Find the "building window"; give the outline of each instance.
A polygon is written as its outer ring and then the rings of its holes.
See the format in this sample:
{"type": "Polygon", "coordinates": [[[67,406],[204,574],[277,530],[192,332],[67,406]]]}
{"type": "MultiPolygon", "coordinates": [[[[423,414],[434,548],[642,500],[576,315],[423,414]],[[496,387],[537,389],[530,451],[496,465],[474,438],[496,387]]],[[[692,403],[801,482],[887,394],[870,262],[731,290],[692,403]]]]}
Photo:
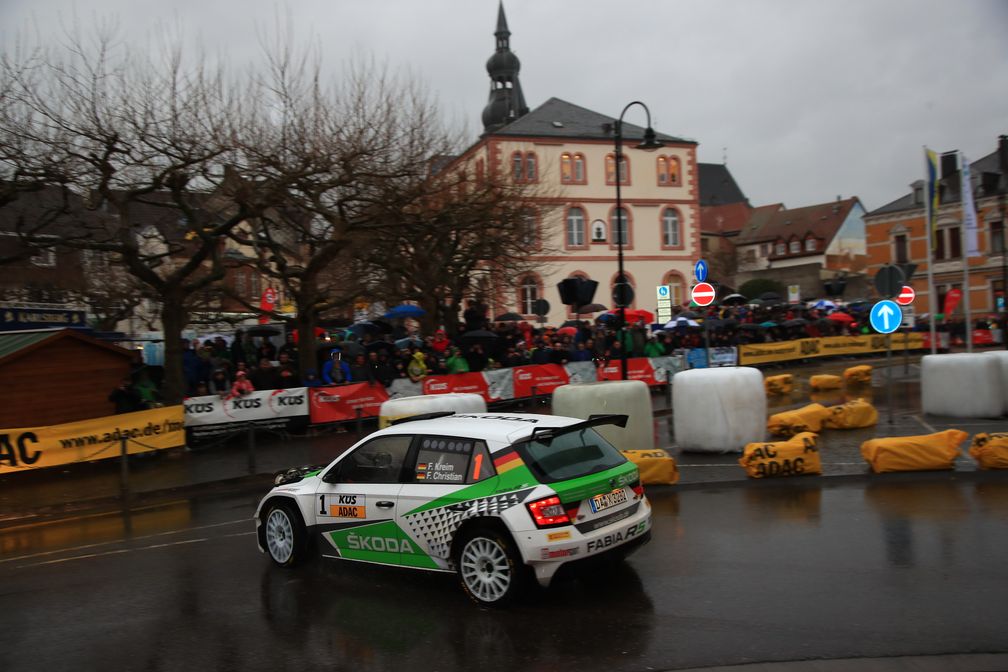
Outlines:
{"type": "Polygon", "coordinates": [[[797,240],[792,240],[789,244],[789,252],[793,254],[800,252],[800,242],[797,240]]]}
{"type": "Polygon", "coordinates": [[[514,182],[535,182],[538,180],[537,167],[537,158],[534,152],[523,153],[519,152],[514,152],[512,156],[512,171],[514,182]]]}
{"type": "Polygon", "coordinates": [[[580,153],[574,154],[574,182],[581,184],[586,183],[585,160],[584,156],[580,153]]]}
{"type": "Polygon", "coordinates": [[[1005,234],[1004,223],[1001,221],[990,223],[990,248],[991,254],[1002,254],[1005,249],[1005,234]]]}
{"type": "Polygon", "coordinates": [[[680,172],[679,168],[680,164],[677,157],[661,155],[657,159],[657,170],[658,184],[662,186],[676,186],[680,183],[679,176],[680,172]]]}
{"type": "Polygon", "coordinates": [[[901,264],[908,263],[908,242],[906,234],[899,234],[894,237],[894,257],[895,263],[901,264]]]}
{"type": "Polygon", "coordinates": [[[1005,304],[1004,281],[1000,279],[991,280],[991,287],[993,299],[993,310],[1000,312],[1003,309],[1003,305],[999,305],[999,298],[1001,304],[1005,304]]]}
{"type": "Polygon", "coordinates": [[[667,207],[663,212],[662,219],[663,241],[663,246],[668,247],[678,247],[681,245],[680,238],[680,227],[679,216],[676,210],[667,207]]]}
{"type": "Polygon", "coordinates": [[[781,256],[785,255],[786,251],[786,244],[782,242],[778,242],[775,246],[775,256],[781,256]]]}
{"type": "Polygon", "coordinates": [[[524,171],[524,163],[523,156],[520,152],[515,152],[512,157],[513,165],[513,175],[514,181],[519,182],[523,181],[524,171]]]}
{"type": "Polygon", "coordinates": [[[530,152],[525,155],[525,160],[526,174],[525,178],[527,182],[537,182],[537,159],[535,154],[530,152]]]}
{"type": "Polygon", "coordinates": [[[760,246],[760,256],[765,257],[769,256],[771,247],[770,243],[762,243],[760,246]]]}
{"type": "Polygon", "coordinates": [[[815,252],[817,248],[817,242],[815,238],[806,238],[805,245],[805,252],[815,252]]]}
{"type": "MultiPolygon", "coordinates": [[[[606,158],[606,183],[609,185],[616,185],[616,163],[614,154],[609,154],[606,158]]],[[[626,156],[622,154],[620,162],[620,185],[626,185],[630,184],[629,162],[626,156]]]]}
{"type": "Polygon", "coordinates": [[[583,209],[574,207],[568,210],[566,222],[567,247],[581,247],[585,245],[585,219],[583,209]]]}
{"type": "Polygon", "coordinates": [[[571,154],[567,153],[563,153],[561,156],[561,183],[571,183],[573,180],[573,160],[571,154]]]}
{"type": "Polygon", "coordinates": [[[674,271],[670,271],[665,276],[662,283],[670,287],[670,299],[672,305],[683,305],[686,301],[684,287],[684,283],[682,275],[674,271]]]}
{"type": "Polygon", "coordinates": [[[54,267],[56,264],[56,255],[54,250],[50,248],[43,248],[38,250],[36,254],[30,257],[31,264],[40,267],[54,267]]]}
{"type": "Polygon", "coordinates": [[[520,286],[520,302],[521,312],[526,315],[534,314],[533,303],[539,299],[539,286],[535,276],[526,276],[523,280],[520,286]]]}
{"type": "MultiPolygon", "coordinates": [[[[961,284],[957,283],[951,284],[936,285],[937,306],[934,311],[937,313],[944,313],[945,298],[951,289],[961,289],[961,284]]],[[[946,319],[949,317],[945,315],[946,319]]]]}
{"type": "Polygon", "coordinates": [[[613,232],[613,239],[612,243],[615,245],[628,245],[628,218],[626,208],[615,209],[615,207],[610,215],[610,228],[613,232]]]}

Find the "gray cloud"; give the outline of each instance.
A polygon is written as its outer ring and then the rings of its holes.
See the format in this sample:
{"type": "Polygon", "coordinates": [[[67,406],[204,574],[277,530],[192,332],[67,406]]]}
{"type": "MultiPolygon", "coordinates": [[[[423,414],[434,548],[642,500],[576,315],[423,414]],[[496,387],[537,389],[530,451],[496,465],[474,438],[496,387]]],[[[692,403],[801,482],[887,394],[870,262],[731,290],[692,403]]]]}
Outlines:
{"type": "MultiPolygon", "coordinates": [[[[856,194],[870,210],[900,196],[922,173],[922,144],[940,151],[962,149],[973,160],[993,150],[998,134],[1008,133],[1008,4],[1000,0],[941,1],[859,0],[812,2],[793,0],[626,0],[616,3],[593,0],[508,0],[505,4],[514,50],[522,61],[522,82],[530,107],[555,96],[613,116],[629,101],[647,102],[658,130],[698,140],[700,160],[719,163],[727,146],[728,165],[753,204],[781,202],[795,207],[856,194]]],[[[350,58],[370,57],[408,69],[427,83],[447,113],[466,123],[471,137],[476,136],[489,85],[483,64],[492,52],[498,0],[302,0],[285,5],[249,0],[184,0],[167,3],[148,0],[97,0],[76,6],[76,16],[89,25],[95,17],[117,17],[123,35],[138,45],[156,45],[171,28],[242,65],[258,60],[258,37],[289,15],[297,42],[315,41],[333,69],[350,58]]],[[[46,41],[58,37],[58,14],[69,23],[76,5],[58,0],[5,0],[0,6],[0,27],[6,45],[32,21],[46,41]]],[[[642,123],[635,109],[628,118],[642,123]]]]}

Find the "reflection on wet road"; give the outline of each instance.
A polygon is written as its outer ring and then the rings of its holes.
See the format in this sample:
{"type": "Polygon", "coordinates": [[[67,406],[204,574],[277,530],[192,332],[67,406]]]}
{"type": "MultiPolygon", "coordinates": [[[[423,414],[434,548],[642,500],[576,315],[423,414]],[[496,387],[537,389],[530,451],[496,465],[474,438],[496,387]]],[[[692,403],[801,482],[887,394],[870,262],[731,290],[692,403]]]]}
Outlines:
{"type": "Polygon", "coordinates": [[[318,560],[294,571],[276,569],[255,550],[250,517],[256,498],[180,501],[124,517],[98,517],[0,532],[0,669],[273,670],[305,666],[361,670],[415,669],[420,670],[644,670],[778,660],[1006,650],[1003,558],[1008,557],[1008,483],[994,474],[926,474],[911,478],[817,479],[650,489],[655,515],[654,540],[616,571],[569,579],[507,611],[482,611],[467,602],[451,576],[318,560]]]}

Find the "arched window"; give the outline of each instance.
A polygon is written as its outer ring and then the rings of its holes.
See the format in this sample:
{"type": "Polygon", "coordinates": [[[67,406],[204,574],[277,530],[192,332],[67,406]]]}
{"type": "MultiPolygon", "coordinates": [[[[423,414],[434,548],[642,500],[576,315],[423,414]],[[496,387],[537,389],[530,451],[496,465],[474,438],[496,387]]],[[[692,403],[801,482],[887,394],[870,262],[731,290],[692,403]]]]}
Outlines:
{"type": "Polygon", "coordinates": [[[521,312],[526,315],[534,314],[533,303],[540,298],[539,293],[539,284],[536,278],[530,275],[522,279],[519,290],[519,301],[521,312]]]}
{"type": "Polygon", "coordinates": [[[672,208],[666,208],[662,214],[662,243],[664,247],[681,247],[680,222],[678,212],[672,208]]]}
{"type": "Polygon", "coordinates": [[[513,177],[516,182],[520,182],[523,181],[524,173],[524,162],[522,154],[518,152],[515,152],[512,157],[513,167],[513,177]]]}
{"type": "MultiPolygon", "coordinates": [[[[606,180],[607,184],[614,185],[616,182],[616,163],[614,154],[609,154],[606,158],[606,180]]],[[[622,154],[620,164],[620,185],[626,185],[630,183],[629,163],[626,156],[622,154]]]]}
{"type": "Polygon", "coordinates": [[[677,271],[667,271],[663,278],[663,284],[670,286],[670,297],[672,305],[683,305],[688,303],[688,297],[686,293],[686,283],[683,275],[677,271]]]}
{"type": "Polygon", "coordinates": [[[775,245],[775,256],[781,256],[785,255],[786,251],[786,244],[783,242],[777,242],[775,245]]]}
{"type": "Polygon", "coordinates": [[[573,181],[573,159],[570,153],[565,152],[561,156],[561,183],[569,183],[573,181]]]}
{"type": "Polygon", "coordinates": [[[815,252],[817,248],[817,242],[815,238],[810,236],[810,237],[806,239],[805,244],[805,251],[810,252],[815,252]]]}
{"type": "Polygon", "coordinates": [[[529,182],[537,182],[537,158],[535,154],[531,152],[525,154],[525,164],[526,172],[525,179],[529,182]]]}
{"type": "Polygon", "coordinates": [[[618,209],[614,208],[610,215],[610,229],[612,232],[612,244],[617,245],[627,245],[629,241],[628,234],[628,215],[625,208],[618,209]]]}
{"type": "Polygon", "coordinates": [[[669,157],[669,185],[676,186],[680,184],[681,174],[679,157],[669,157]]]}
{"type": "Polygon", "coordinates": [[[585,159],[583,155],[579,153],[574,155],[574,181],[582,184],[586,182],[585,163],[585,159]]]}
{"type": "Polygon", "coordinates": [[[581,208],[573,207],[568,210],[566,221],[566,243],[568,247],[581,247],[585,245],[585,219],[584,212],[581,208]]]}
{"type": "Polygon", "coordinates": [[[800,242],[796,239],[792,239],[789,243],[789,252],[793,254],[801,252],[801,247],[800,242]]]}
{"type": "Polygon", "coordinates": [[[536,211],[531,208],[526,208],[521,211],[519,225],[521,228],[521,242],[526,246],[530,248],[537,246],[538,242],[538,216],[536,211]]]}
{"type": "Polygon", "coordinates": [[[667,156],[657,156],[657,173],[659,185],[667,185],[669,178],[669,164],[667,156]]]}

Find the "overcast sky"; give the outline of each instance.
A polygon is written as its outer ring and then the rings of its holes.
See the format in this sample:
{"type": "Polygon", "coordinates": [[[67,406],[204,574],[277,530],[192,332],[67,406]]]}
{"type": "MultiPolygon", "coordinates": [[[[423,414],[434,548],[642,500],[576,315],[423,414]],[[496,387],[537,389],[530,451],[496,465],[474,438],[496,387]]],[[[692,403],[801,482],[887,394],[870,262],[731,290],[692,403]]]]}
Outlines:
{"type": "MultiPolygon", "coordinates": [[[[995,150],[998,134],[1008,134],[1008,0],[618,0],[504,0],[513,51],[521,58],[521,83],[531,109],[555,96],[604,114],[617,115],[630,100],[645,101],[658,131],[699,141],[699,161],[726,163],[753,205],[780,202],[794,208],[856,194],[870,211],[909,192],[909,183],[923,175],[922,145],[941,151],[961,149],[972,161],[995,150]]],[[[299,40],[315,39],[334,67],[350,58],[373,57],[395,68],[408,68],[429,85],[446,114],[466,122],[472,140],[482,129],[479,117],[490,90],[484,63],[493,51],[498,0],[294,0],[285,4],[255,0],[0,0],[0,33],[7,45],[15,34],[37,29],[44,40],[58,38],[61,21],[115,17],[123,33],[139,45],[154,43],[169,25],[180,26],[186,39],[199,40],[240,64],[250,62],[259,50],[256,34],[274,26],[277,15],[289,14],[299,40]]],[[[641,110],[630,110],[627,121],[643,125],[641,110]]]]}

